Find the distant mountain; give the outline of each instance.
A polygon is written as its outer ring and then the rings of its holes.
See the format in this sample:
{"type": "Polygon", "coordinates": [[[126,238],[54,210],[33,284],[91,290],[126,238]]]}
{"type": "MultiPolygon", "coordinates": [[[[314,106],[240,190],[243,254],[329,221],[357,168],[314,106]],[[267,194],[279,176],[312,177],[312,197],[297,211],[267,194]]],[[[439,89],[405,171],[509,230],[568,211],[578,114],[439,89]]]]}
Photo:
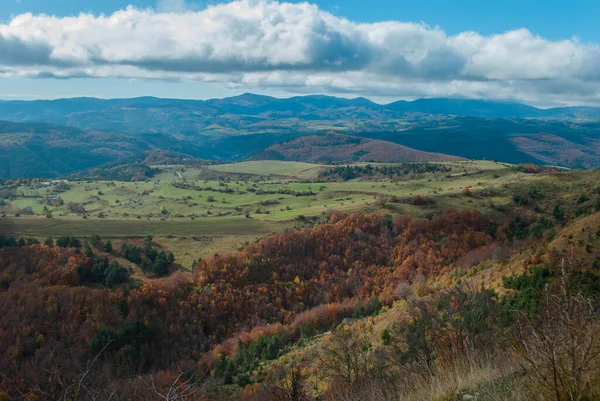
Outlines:
{"type": "Polygon", "coordinates": [[[427,122],[418,123],[403,131],[361,132],[361,136],[392,142],[424,151],[451,154],[471,159],[479,159],[484,158],[512,163],[526,163],[547,164],[575,168],[596,168],[600,166],[600,123],[575,124],[568,122],[552,120],[515,120],[467,117],[459,117],[438,125],[427,122]]]}
{"type": "Polygon", "coordinates": [[[321,95],[299,96],[284,99],[252,94],[245,94],[222,99],[198,100],[164,99],[149,97],[126,99],[107,99],[82,98],[29,101],[0,101],[0,119],[21,122],[48,122],[95,130],[124,132],[133,134],[160,133],[183,136],[217,136],[250,133],[289,132],[302,132],[307,133],[332,129],[360,129],[368,131],[379,130],[383,127],[390,129],[402,129],[402,121],[425,116],[452,116],[510,118],[579,119],[600,120],[600,108],[572,107],[545,110],[518,103],[460,99],[421,99],[409,102],[402,101],[381,105],[364,98],[347,99],[321,95]]]}
{"type": "MultiPolygon", "coordinates": [[[[396,102],[384,105],[362,98],[347,99],[321,95],[299,96],[283,99],[251,93],[222,99],[198,100],[166,99],[148,97],[121,99],[74,98],[70,99],[27,101],[0,101],[0,120],[13,121],[0,123],[0,132],[5,131],[0,150],[9,150],[15,154],[0,160],[0,176],[19,176],[40,172],[48,176],[66,174],[150,150],[181,151],[194,157],[227,161],[243,160],[276,149],[280,145],[309,136],[337,133],[391,142],[419,151],[453,155],[474,159],[485,158],[514,163],[528,162],[588,168],[600,166],[600,153],[597,144],[600,139],[600,107],[564,107],[545,110],[518,103],[462,99],[424,99],[396,102]],[[28,158],[35,160],[26,166],[22,161],[28,158]]],[[[406,149],[396,148],[384,149],[383,144],[361,144],[368,155],[385,156],[386,161],[403,159],[390,154],[395,149],[401,155],[407,154],[406,149]]],[[[352,159],[351,149],[338,146],[337,151],[327,155],[334,160],[352,159]]]]}
{"type": "Polygon", "coordinates": [[[512,118],[519,118],[551,116],[551,112],[523,104],[518,103],[465,99],[419,99],[411,102],[401,101],[389,104],[385,106],[388,109],[405,113],[421,113],[439,115],[474,116],[479,117],[512,118]]]}
{"type": "Polygon", "coordinates": [[[555,118],[562,119],[576,119],[593,120],[597,121],[600,120],[600,108],[596,107],[590,107],[577,106],[571,107],[556,108],[545,110],[544,112],[547,116],[551,116],[555,118]]]}
{"type": "Polygon", "coordinates": [[[182,136],[208,135],[213,136],[230,135],[251,132],[279,132],[283,130],[305,131],[313,129],[307,126],[307,122],[364,119],[381,120],[390,117],[383,107],[364,99],[350,100],[324,96],[311,96],[282,99],[249,94],[228,98],[203,101],[198,100],[161,99],[148,97],[142,98],[101,100],[86,98],[64,99],[49,101],[12,101],[0,103],[0,119],[22,122],[42,121],[89,129],[124,132],[137,134],[150,133],[163,133],[182,136]]]}
{"type": "Polygon", "coordinates": [[[363,162],[387,162],[392,163],[415,162],[435,162],[457,160],[463,160],[459,157],[420,151],[389,142],[339,134],[327,134],[302,137],[293,141],[272,146],[252,157],[256,160],[277,160],[311,162],[338,163],[363,162]]]}
{"type": "Polygon", "coordinates": [[[0,178],[37,177],[57,177],[149,151],[166,149],[196,156],[198,150],[195,145],[178,140],[170,136],[158,134],[141,136],[85,130],[45,123],[16,123],[0,121],[0,178]]]}

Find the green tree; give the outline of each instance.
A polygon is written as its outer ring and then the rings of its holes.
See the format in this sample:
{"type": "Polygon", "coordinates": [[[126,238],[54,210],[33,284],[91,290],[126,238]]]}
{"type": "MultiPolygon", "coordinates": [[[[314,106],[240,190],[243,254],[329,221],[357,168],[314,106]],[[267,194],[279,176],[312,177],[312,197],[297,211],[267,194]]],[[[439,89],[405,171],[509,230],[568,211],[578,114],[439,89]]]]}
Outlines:
{"type": "Polygon", "coordinates": [[[85,255],[89,258],[91,258],[95,255],[94,254],[92,250],[88,241],[85,241],[84,244],[85,255]]]}
{"type": "Polygon", "coordinates": [[[102,244],[101,239],[101,237],[96,233],[95,233],[91,235],[91,242],[94,246],[98,246],[102,244]]]}
{"type": "Polygon", "coordinates": [[[128,269],[119,264],[118,262],[114,261],[110,265],[106,273],[105,284],[110,287],[111,287],[117,284],[125,282],[129,280],[129,273],[128,269]]]}
{"type": "Polygon", "coordinates": [[[561,205],[556,205],[553,210],[553,216],[559,221],[563,221],[565,217],[565,216],[564,212],[560,206],[561,205]]]}
{"type": "Polygon", "coordinates": [[[389,345],[390,344],[392,339],[391,336],[390,332],[387,327],[382,331],[381,336],[382,343],[385,345],[389,345]]]}
{"type": "Polygon", "coordinates": [[[110,240],[106,240],[103,247],[104,251],[108,253],[112,252],[113,250],[112,242],[110,240]]]}
{"type": "Polygon", "coordinates": [[[109,266],[108,258],[105,256],[98,256],[94,259],[94,263],[92,269],[92,281],[99,283],[105,283],[105,278],[106,272],[109,266]]]}
{"type": "Polygon", "coordinates": [[[68,236],[60,236],[56,241],[56,246],[60,247],[61,248],[65,248],[69,247],[70,241],[70,237],[68,236]]]}

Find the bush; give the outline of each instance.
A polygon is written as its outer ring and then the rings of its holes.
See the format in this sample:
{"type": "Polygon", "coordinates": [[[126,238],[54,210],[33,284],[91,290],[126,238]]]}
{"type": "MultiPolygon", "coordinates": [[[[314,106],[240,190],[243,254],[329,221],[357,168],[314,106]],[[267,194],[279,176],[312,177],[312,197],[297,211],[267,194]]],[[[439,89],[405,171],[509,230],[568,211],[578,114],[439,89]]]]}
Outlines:
{"type": "Polygon", "coordinates": [[[513,196],[513,203],[517,205],[522,206],[529,204],[529,200],[526,196],[517,194],[513,196]]]}
{"type": "Polygon", "coordinates": [[[597,379],[600,375],[600,323],[598,319],[598,310],[590,300],[580,296],[560,297],[550,295],[542,297],[541,312],[534,317],[523,314],[519,322],[519,345],[517,349],[524,356],[524,360],[533,376],[532,385],[544,399],[565,400],[591,400],[600,398],[600,390],[597,379]]]}
{"type": "Polygon", "coordinates": [[[266,335],[251,343],[245,347],[240,343],[240,349],[234,358],[228,358],[217,361],[215,368],[215,376],[223,378],[226,384],[235,383],[240,387],[244,387],[251,382],[250,377],[254,371],[258,369],[261,363],[272,360],[278,357],[287,344],[287,342],[281,334],[266,335]]]}
{"type": "Polygon", "coordinates": [[[560,205],[556,205],[553,210],[553,216],[559,221],[563,221],[565,217],[565,214],[563,210],[560,205]]]}
{"type": "Polygon", "coordinates": [[[35,214],[32,208],[30,207],[24,207],[26,208],[19,209],[17,213],[17,214],[24,215],[33,215],[35,214]]]}
{"type": "Polygon", "coordinates": [[[583,194],[579,196],[577,200],[577,204],[585,203],[585,202],[589,201],[590,198],[587,195],[583,194]]]}
{"type": "Polygon", "coordinates": [[[68,208],[71,213],[81,214],[85,214],[86,212],[85,208],[80,204],[78,203],[72,202],[68,202],[68,208]]]}

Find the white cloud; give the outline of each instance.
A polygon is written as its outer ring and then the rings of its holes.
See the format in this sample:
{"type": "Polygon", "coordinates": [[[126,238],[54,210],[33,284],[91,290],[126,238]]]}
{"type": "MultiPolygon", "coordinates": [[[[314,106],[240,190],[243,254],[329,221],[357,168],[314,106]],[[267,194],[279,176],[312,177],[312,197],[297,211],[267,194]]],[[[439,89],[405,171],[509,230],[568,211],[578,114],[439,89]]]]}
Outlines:
{"type": "Polygon", "coordinates": [[[443,30],[422,24],[391,21],[365,24],[353,22],[324,11],[308,3],[294,4],[263,0],[241,0],[193,11],[184,0],[161,0],[156,10],[128,8],[107,16],[84,14],[74,17],[58,18],[45,15],[21,14],[0,27],[0,77],[114,77],[214,82],[228,87],[283,90],[294,93],[319,92],[398,97],[439,96],[460,96],[516,99],[535,102],[542,101],[594,103],[600,101],[600,45],[584,44],[577,40],[550,41],[521,29],[490,36],[467,31],[450,37],[443,30]]]}

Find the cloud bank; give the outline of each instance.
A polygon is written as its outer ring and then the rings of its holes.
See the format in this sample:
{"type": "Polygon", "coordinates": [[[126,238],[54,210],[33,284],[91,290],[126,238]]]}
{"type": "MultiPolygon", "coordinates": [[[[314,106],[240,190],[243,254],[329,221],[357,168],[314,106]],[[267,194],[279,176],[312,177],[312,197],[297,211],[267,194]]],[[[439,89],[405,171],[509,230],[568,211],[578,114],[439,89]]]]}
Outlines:
{"type": "Polygon", "coordinates": [[[467,31],[450,37],[443,30],[422,24],[394,21],[359,23],[335,16],[309,3],[294,4],[263,0],[241,0],[197,10],[187,9],[184,1],[162,1],[157,10],[128,8],[107,16],[86,14],[61,18],[45,15],[21,14],[0,27],[0,77],[42,77],[46,78],[107,77],[211,82],[233,88],[256,89],[274,89],[294,93],[320,92],[385,97],[462,96],[466,97],[512,99],[533,102],[562,103],[600,103],[600,46],[576,40],[550,41],[521,29],[490,36],[467,31]]]}

